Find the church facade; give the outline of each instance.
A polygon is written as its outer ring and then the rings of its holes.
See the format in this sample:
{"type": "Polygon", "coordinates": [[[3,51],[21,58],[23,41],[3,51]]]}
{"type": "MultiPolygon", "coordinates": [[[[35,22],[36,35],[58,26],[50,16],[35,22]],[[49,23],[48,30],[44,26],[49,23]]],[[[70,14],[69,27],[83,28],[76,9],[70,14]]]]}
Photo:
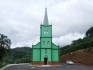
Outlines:
{"type": "Polygon", "coordinates": [[[32,64],[35,65],[52,65],[59,64],[59,46],[56,46],[52,41],[52,25],[49,25],[47,13],[47,8],[45,8],[45,14],[43,24],[40,25],[40,42],[35,45],[32,45],[32,64]]]}

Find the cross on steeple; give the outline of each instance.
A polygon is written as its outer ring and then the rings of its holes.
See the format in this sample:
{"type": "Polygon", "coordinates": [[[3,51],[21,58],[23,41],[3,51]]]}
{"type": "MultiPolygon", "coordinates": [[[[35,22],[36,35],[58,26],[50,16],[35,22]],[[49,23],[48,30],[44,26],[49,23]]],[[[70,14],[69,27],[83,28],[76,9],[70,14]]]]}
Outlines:
{"type": "Polygon", "coordinates": [[[45,8],[45,13],[44,18],[43,25],[49,25],[47,12],[47,8],[45,8]]]}

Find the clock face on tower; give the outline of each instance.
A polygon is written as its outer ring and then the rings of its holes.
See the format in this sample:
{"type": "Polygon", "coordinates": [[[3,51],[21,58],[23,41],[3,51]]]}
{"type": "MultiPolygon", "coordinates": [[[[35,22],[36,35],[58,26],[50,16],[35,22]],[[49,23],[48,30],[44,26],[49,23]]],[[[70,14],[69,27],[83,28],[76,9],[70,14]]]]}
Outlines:
{"type": "Polygon", "coordinates": [[[46,30],[45,29],[44,34],[48,34],[48,31],[46,30]]]}

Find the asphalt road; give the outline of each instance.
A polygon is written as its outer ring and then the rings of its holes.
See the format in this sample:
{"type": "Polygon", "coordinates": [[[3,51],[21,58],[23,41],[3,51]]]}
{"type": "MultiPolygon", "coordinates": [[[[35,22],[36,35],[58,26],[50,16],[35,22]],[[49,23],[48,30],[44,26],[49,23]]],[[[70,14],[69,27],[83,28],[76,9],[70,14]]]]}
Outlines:
{"type": "Polygon", "coordinates": [[[87,66],[81,65],[71,65],[63,64],[59,66],[52,66],[44,67],[38,66],[40,67],[29,65],[31,64],[24,64],[20,65],[12,65],[6,68],[2,69],[3,70],[93,70],[93,68],[87,66]]]}

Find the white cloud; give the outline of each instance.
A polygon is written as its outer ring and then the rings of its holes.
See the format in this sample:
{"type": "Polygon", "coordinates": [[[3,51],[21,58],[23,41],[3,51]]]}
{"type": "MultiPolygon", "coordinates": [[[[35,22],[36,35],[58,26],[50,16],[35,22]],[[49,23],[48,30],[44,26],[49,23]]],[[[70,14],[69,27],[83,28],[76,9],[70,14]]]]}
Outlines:
{"type": "Polygon", "coordinates": [[[74,39],[75,40],[76,40],[80,38],[82,39],[84,36],[84,34],[76,33],[72,33],[65,35],[58,38],[53,38],[53,42],[57,45],[59,45],[61,47],[68,45],[70,45],[74,39]]]}
{"type": "MultiPolygon", "coordinates": [[[[55,38],[52,39],[53,43],[54,43],[58,46],[63,47],[63,46],[71,44],[73,40],[76,40],[80,38],[82,39],[84,36],[84,34],[76,33],[71,33],[69,34],[55,38]]],[[[13,47],[12,48],[16,47],[14,46],[19,47],[27,45],[30,47],[32,47],[32,45],[36,45],[39,41],[40,43],[40,37],[39,36],[37,37],[32,40],[31,40],[24,42],[19,42],[14,45],[12,45],[13,47]]]]}
{"type": "Polygon", "coordinates": [[[8,36],[12,41],[12,47],[21,46],[28,46],[32,45],[34,39],[36,43],[37,40],[39,39],[37,39],[40,33],[40,25],[42,21],[43,23],[44,12],[44,8],[47,3],[48,11],[48,13],[50,25],[52,22],[53,28],[53,35],[55,42],[55,43],[59,44],[58,43],[63,46],[63,45],[70,44],[72,40],[83,37],[83,36],[87,29],[93,26],[93,19],[92,21],[93,15],[93,0],[50,0],[45,1],[43,0],[0,0],[0,33],[2,33],[8,36]],[[79,36],[73,36],[77,34],[79,36]],[[63,40],[64,39],[66,40],[63,40]]]}

